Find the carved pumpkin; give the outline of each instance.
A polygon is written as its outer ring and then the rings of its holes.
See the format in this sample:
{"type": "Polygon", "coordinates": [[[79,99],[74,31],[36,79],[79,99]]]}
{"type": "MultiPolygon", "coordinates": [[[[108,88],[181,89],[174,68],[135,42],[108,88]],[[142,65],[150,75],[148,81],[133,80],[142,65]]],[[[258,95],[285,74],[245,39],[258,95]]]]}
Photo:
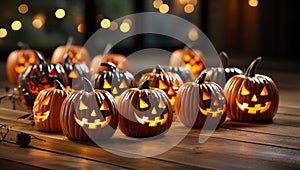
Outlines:
{"type": "Polygon", "coordinates": [[[60,114],[61,106],[64,100],[70,92],[70,91],[66,90],[62,84],[59,81],[55,80],[55,87],[51,88],[44,89],[40,91],[34,103],[33,110],[35,125],[38,130],[47,131],[61,131],[60,120],[60,114]]]}
{"type": "Polygon", "coordinates": [[[178,49],[173,52],[170,57],[169,64],[171,66],[179,67],[183,67],[183,66],[187,67],[192,74],[194,79],[198,77],[202,70],[205,69],[205,66],[203,62],[203,55],[201,51],[193,49],[178,49]]]}
{"type": "Polygon", "coordinates": [[[149,137],[161,134],[166,132],[170,127],[172,123],[173,115],[172,107],[170,103],[166,94],[161,90],[157,88],[149,87],[150,80],[146,80],[137,88],[131,88],[127,90],[122,94],[118,103],[118,107],[120,114],[119,128],[125,135],[135,137],[149,137]]]}
{"type": "Polygon", "coordinates": [[[164,69],[168,72],[170,72],[178,74],[178,75],[181,79],[184,82],[182,83],[193,81],[193,78],[191,72],[185,67],[179,67],[169,66],[165,66],[164,69]]]}
{"type": "MultiPolygon", "coordinates": [[[[10,53],[7,59],[6,66],[6,70],[7,76],[10,82],[16,84],[17,84],[18,77],[19,75],[25,68],[26,67],[30,65],[36,64],[38,61],[34,54],[34,50],[30,49],[22,43],[17,44],[22,48],[19,50],[15,50],[10,53]]],[[[41,52],[37,52],[41,55],[42,56],[41,52]]]]}
{"type": "Polygon", "coordinates": [[[54,51],[51,59],[51,63],[55,64],[62,63],[63,59],[63,58],[66,54],[70,52],[71,53],[69,56],[70,59],[72,63],[77,63],[86,64],[88,67],[90,63],[90,58],[88,52],[83,46],[77,45],[72,45],[73,41],[73,39],[71,38],[69,38],[67,43],[66,45],[58,46],[54,51]]]}
{"type": "Polygon", "coordinates": [[[95,89],[100,89],[105,90],[111,93],[113,96],[116,102],[118,101],[121,94],[122,93],[126,90],[131,87],[135,87],[136,83],[132,74],[126,71],[125,72],[119,71],[117,67],[112,63],[108,62],[104,62],[106,63],[101,63],[101,67],[106,67],[108,71],[103,71],[95,75],[94,84],[95,89]]]}
{"type": "Polygon", "coordinates": [[[244,75],[240,75],[234,76],[225,84],[224,90],[227,100],[227,116],[233,120],[249,122],[271,121],[277,112],[279,100],[279,95],[278,88],[270,77],[263,75],[259,74],[255,74],[255,71],[259,62],[261,61],[261,58],[259,57],[250,64],[246,71],[244,75]]]}
{"type": "Polygon", "coordinates": [[[75,63],[71,62],[70,57],[71,54],[72,56],[72,53],[67,53],[64,57],[64,59],[62,63],[62,65],[67,75],[68,79],[68,88],[77,89],[81,89],[83,88],[82,81],[82,77],[86,77],[89,78],[89,69],[86,64],[75,63]]]}
{"type": "Polygon", "coordinates": [[[95,74],[103,71],[106,70],[106,67],[99,67],[100,64],[106,62],[110,62],[116,65],[117,68],[121,71],[130,71],[128,62],[125,56],[121,54],[107,54],[105,55],[98,55],[93,58],[91,63],[90,65],[90,69],[91,75],[93,75],[95,74]]]}
{"type": "Polygon", "coordinates": [[[24,103],[31,111],[34,104],[34,102],[39,92],[45,88],[54,87],[54,80],[58,80],[59,81],[64,85],[66,85],[68,81],[67,76],[63,68],[60,64],[48,64],[45,60],[40,54],[35,51],[34,50],[35,55],[38,59],[38,63],[34,65],[30,65],[25,68],[18,78],[18,86],[20,98],[23,103],[24,103]]]}
{"type": "Polygon", "coordinates": [[[119,117],[117,105],[112,96],[108,91],[102,90],[94,89],[88,79],[83,77],[84,90],[78,91],[73,91],[64,101],[62,105],[61,113],[60,118],[62,130],[65,136],[66,136],[70,139],[81,140],[104,140],[110,138],[115,132],[116,128],[117,129],[119,117]]]}
{"type": "Polygon", "coordinates": [[[206,74],[204,71],[194,82],[190,82],[183,84],[180,88],[176,97],[175,111],[180,120],[185,126],[190,127],[194,127],[199,128],[203,127],[205,123],[208,118],[213,121],[219,121],[218,124],[219,125],[223,123],[226,117],[226,101],[225,96],[221,87],[217,84],[213,82],[204,81],[206,74]]]}
{"type": "Polygon", "coordinates": [[[173,106],[175,102],[175,97],[179,88],[182,84],[182,80],[181,79],[177,74],[169,72],[165,72],[163,68],[159,65],[157,65],[155,69],[151,73],[147,73],[143,74],[138,83],[138,85],[147,80],[151,79],[150,86],[150,87],[154,87],[158,88],[162,90],[166,93],[169,98],[172,105],[173,106]]]}
{"type": "Polygon", "coordinates": [[[234,67],[228,67],[228,55],[224,52],[220,52],[219,55],[223,65],[223,67],[217,67],[207,68],[203,70],[203,72],[207,72],[207,80],[210,80],[217,83],[218,84],[222,87],[224,87],[226,82],[232,77],[235,75],[242,75],[243,73],[243,71],[238,68],[234,67]]]}

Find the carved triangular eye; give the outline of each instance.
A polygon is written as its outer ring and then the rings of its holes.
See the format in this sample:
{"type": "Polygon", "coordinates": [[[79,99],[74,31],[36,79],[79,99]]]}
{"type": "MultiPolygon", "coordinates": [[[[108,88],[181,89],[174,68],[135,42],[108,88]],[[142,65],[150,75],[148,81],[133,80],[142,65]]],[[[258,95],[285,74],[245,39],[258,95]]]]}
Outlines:
{"type": "Polygon", "coordinates": [[[159,89],[167,89],[169,87],[166,85],[165,84],[163,81],[159,80],[159,89]]]}
{"type": "Polygon", "coordinates": [[[251,93],[243,86],[242,88],[241,95],[249,95],[251,93]]]}
{"type": "Polygon", "coordinates": [[[106,89],[110,89],[111,87],[110,83],[105,79],[104,80],[103,88],[106,89]]]}
{"type": "Polygon", "coordinates": [[[77,78],[78,77],[75,71],[73,69],[69,74],[69,78],[77,78]]]}
{"type": "Polygon", "coordinates": [[[125,88],[127,88],[127,85],[124,79],[123,79],[119,86],[120,89],[125,88]]]}
{"type": "Polygon", "coordinates": [[[105,111],[103,110],[108,110],[109,109],[107,104],[106,101],[103,100],[102,105],[101,104],[100,110],[105,111]]]}
{"type": "Polygon", "coordinates": [[[80,110],[87,110],[88,108],[88,106],[81,101],[80,100],[79,109],[80,110]]]}
{"type": "Polygon", "coordinates": [[[146,108],[150,106],[146,103],[146,102],[141,99],[140,98],[140,102],[139,105],[140,103],[140,108],[146,108]]]}
{"type": "Polygon", "coordinates": [[[49,103],[51,96],[47,96],[46,99],[45,98],[42,102],[42,105],[49,105],[49,103]]]}
{"type": "Polygon", "coordinates": [[[54,69],[52,69],[49,74],[50,77],[57,77],[58,76],[56,70],[54,69]]]}
{"type": "Polygon", "coordinates": [[[35,56],[30,56],[30,59],[29,57],[28,61],[30,64],[34,64],[35,60],[36,60],[35,56]]]}
{"type": "Polygon", "coordinates": [[[158,107],[161,108],[165,108],[166,106],[161,97],[160,100],[158,107]]]}
{"type": "Polygon", "coordinates": [[[21,64],[25,63],[26,59],[25,60],[24,56],[21,56],[18,58],[18,62],[21,64]]]}
{"type": "Polygon", "coordinates": [[[265,96],[268,95],[268,92],[265,86],[264,87],[260,94],[261,96],[265,96]]]}
{"type": "Polygon", "coordinates": [[[207,92],[203,91],[203,100],[210,100],[211,98],[211,97],[207,92]]]}

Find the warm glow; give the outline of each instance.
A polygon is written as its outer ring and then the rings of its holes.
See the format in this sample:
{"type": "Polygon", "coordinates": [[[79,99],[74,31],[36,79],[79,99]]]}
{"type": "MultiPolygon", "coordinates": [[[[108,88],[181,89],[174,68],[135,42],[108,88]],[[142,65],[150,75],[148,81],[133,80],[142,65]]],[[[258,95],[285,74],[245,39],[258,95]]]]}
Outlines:
{"type": "Polygon", "coordinates": [[[110,83],[105,79],[104,80],[103,88],[106,89],[110,89],[111,87],[110,83]]]}
{"type": "Polygon", "coordinates": [[[120,31],[125,33],[129,31],[130,29],[130,25],[128,23],[124,23],[124,21],[120,26],[120,31]]]}
{"type": "Polygon", "coordinates": [[[105,18],[105,19],[102,20],[100,24],[102,28],[109,28],[111,25],[111,21],[110,20],[105,18]]]}
{"type": "Polygon", "coordinates": [[[211,96],[207,93],[204,91],[203,92],[203,100],[210,100],[211,98],[211,96]]]}
{"type": "Polygon", "coordinates": [[[132,22],[131,19],[125,19],[124,18],[123,23],[127,23],[131,26],[132,26],[132,22]]]}
{"type": "Polygon", "coordinates": [[[139,105],[140,103],[140,108],[145,108],[149,107],[149,105],[141,99],[140,98],[140,102],[139,105]]]}
{"type": "Polygon", "coordinates": [[[46,18],[44,14],[40,13],[37,14],[33,17],[32,24],[35,28],[39,29],[43,27],[46,21],[46,18]]]}
{"type": "Polygon", "coordinates": [[[45,100],[42,101],[42,105],[49,105],[49,103],[51,96],[49,96],[51,95],[47,96],[45,100]]]}
{"type": "Polygon", "coordinates": [[[193,41],[194,41],[198,40],[199,36],[198,31],[195,29],[191,29],[188,34],[189,39],[193,41]]]}
{"type": "Polygon", "coordinates": [[[78,78],[78,77],[75,71],[73,69],[69,74],[69,78],[78,78]]]}
{"type": "Polygon", "coordinates": [[[268,95],[268,92],[265,86],[264,87],[261,93],[260,94],[261,96],[265,96],[268,95]]]}
{"type": "Polygon", "coordinates": [[[187,13],[192,13],[194,10],[194,5],[192,4],[188,4],[184,6],[184,11],[187,13]]]}
{"type": "Polygon", "coordinates": [[[163,1],[161,0],[154,0],[153,3],[153,7],[157,9],[159,9],[159,8],[163,3],[163,1]]]}
{"type": "Polygon", "coordinates": [[[0,28],[0,38],[5,38],[7,35],[7,30],[4,28],[0,28]]]}
{"type": "Polygon", "coordinates": [[[251,99],[252,102],[257,102],[257,98],[255,94],[254,94],[252,98],[251,99]]]}
{"type": "Polygon", "coordinates": [[[81,25],[80,23],[77,27],[77,31],[80,33],[84,33],[85,31],[85,25],[81,23],[81,25]]]}
{"type": "Polygon", "coordinates": [[[167,4],[163,4],[159,7],[159,11],[164,14],[168,12],[169,10],[169,6],[167,4]]]}
{"type": "Polygon", "coordinates": [[[160,100],[158,107],[161,108],[165,108],[166,106],[161,97],[160,100]]]}
{"type": "Polygon", "coordinates": [[[118,95],[118,91],[116,87],[114,87],[112,91],[112,94],[116,95],[117,93],[118,95]]]}
{"type": "Polygon", "coordinates": [[[13,31],[17,31],[21,29],[22,27],[22,23],[18,20],[16,20],[12,22],[11,27],[13,31]]]}
{"type": "Polygon", "coordinates": [[[187,0],[179,0],[179,2],[181,5],[185,5],[187,2],[187,0]]]}
{"type": "Polygon", "coordinates": [[[79,110],[87,110],[88,108],[87,104],[86,106],[82,101],[80,101],[79,108],[79,110]]]}
{"type": "Polygon", "coordinates": [[[61,19],[65,17],[66,13],[64,9],[60,8],[59,10],[58,8],[55,12],[55,14],[56,18],[61,19]]]}
{"type": "Polygon", "coordinates": [[[243,86],[242,88],[241,95],[249,95],[251,93],[243,86]]]}
{"type": "Polygon", "coordinates": [[[108,110],[108,106],[106,102],[107,101],[103,101],[101,106],[100,109],[101,110],[108,110]]]}
{"type": "Polygon", "coordinates": [[[168,87],[163,81],[159,80],[159,89],[167,89],[168,87]]]}
{"type": "Polygon", "coordinates": [[[153,109],[151,113],[153,114],[157,114],[157,111],[154,106],[153,109]]]}
{"type": "Polygon", "coordinates": [[[125,88],[127,88],[127,86],[125,81],[124,78],[119,86],[120,89],[125,88]]]}
{"type": "Polygon", "coordinates": [[[118,28],[118,24],[117,23],[113,21],[114,22],[111,22],[109,29],[113,31],[117,30],[118,28]]]}
{"type": "Polygon", "coordinates": [[[28,5],[26,4],[20,4],[18,8],[19,13],[24,14],[26,14],[28,11],[28,5]]]}
{"type": "Polygon", "coordinates": [[[249,0],[248,2],[249,6],[253,7],[257,7],[258,5],[258,0],[249,0]]]}
{"type": "Polygon", "coordinates": [[[167,93],[170,95],[174,95],[174,90],[170,87],[167,93]]]}

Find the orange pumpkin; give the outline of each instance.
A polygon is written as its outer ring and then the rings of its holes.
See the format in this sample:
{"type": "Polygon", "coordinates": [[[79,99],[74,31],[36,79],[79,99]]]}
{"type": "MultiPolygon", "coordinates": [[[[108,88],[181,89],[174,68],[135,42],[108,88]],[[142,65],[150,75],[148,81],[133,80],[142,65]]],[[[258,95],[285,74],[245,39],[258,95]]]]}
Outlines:
{"type": "MultiPolygon", "coordinates": [[[[24,70],[24,68],[30,65],[37,64],[38,61],[34,53],[34,51],[33,49],[29,49],[29,47],[25,49],[25,48],[22,42],[22,44],[21,49],[12,51],[9,55],[7,59],[6,66],[6,71],[7,77],[11,83],[17,84],[19,74],[24,70]]],[[[41,52],[37,52],[42,56],[43,56],[41,52]]]]}
{"type": "Polygon", "coordinates": [[[121,54],[108,54],[104,55],[98,55],[93,58],[91,63],[90,66],[90,71],[91,75],[95,75],[93,74],[100,72],[104,70],[106,70],[106,68],[99,67],[100,64],[106,62],[110,62],[116,65],[117,68],[121,71],[130,71],[128,62],[125,56],[121,54]]]}
{"type": "Polygon", "coordinates": [[[194,79],[198,77],[202,71],[203,70],[205,69],[205,66],[203,62],[203,55],[201,51],[193,49],[178,49],[173,52],[170,57],[169,64],[171,66],[180,67],[184,66],[187,67],[192,74],[194,78],[194,79]]]}

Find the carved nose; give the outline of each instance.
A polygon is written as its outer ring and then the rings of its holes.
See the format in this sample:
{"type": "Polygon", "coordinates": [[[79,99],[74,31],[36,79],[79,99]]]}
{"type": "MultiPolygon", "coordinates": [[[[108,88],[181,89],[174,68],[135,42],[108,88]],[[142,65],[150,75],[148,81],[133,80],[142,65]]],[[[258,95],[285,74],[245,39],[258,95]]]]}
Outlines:
{"type": "Polygon", "coordinates": [[[255,94],[254,94],[251,100],[253,102],[257,102],[257,98],[255,94]]]}
{"type": "Polygon", "coordinates": [[[94,109],[93,112],[91,114],[92,117],[96,117],[96,113],[94,109]]]}
{"type": "Polygon", "coordinates": [[[213,102],[214,106],[218,106],[219,104],[220,103],[216,100],[214,100],[214,104],[213,102]]]}

